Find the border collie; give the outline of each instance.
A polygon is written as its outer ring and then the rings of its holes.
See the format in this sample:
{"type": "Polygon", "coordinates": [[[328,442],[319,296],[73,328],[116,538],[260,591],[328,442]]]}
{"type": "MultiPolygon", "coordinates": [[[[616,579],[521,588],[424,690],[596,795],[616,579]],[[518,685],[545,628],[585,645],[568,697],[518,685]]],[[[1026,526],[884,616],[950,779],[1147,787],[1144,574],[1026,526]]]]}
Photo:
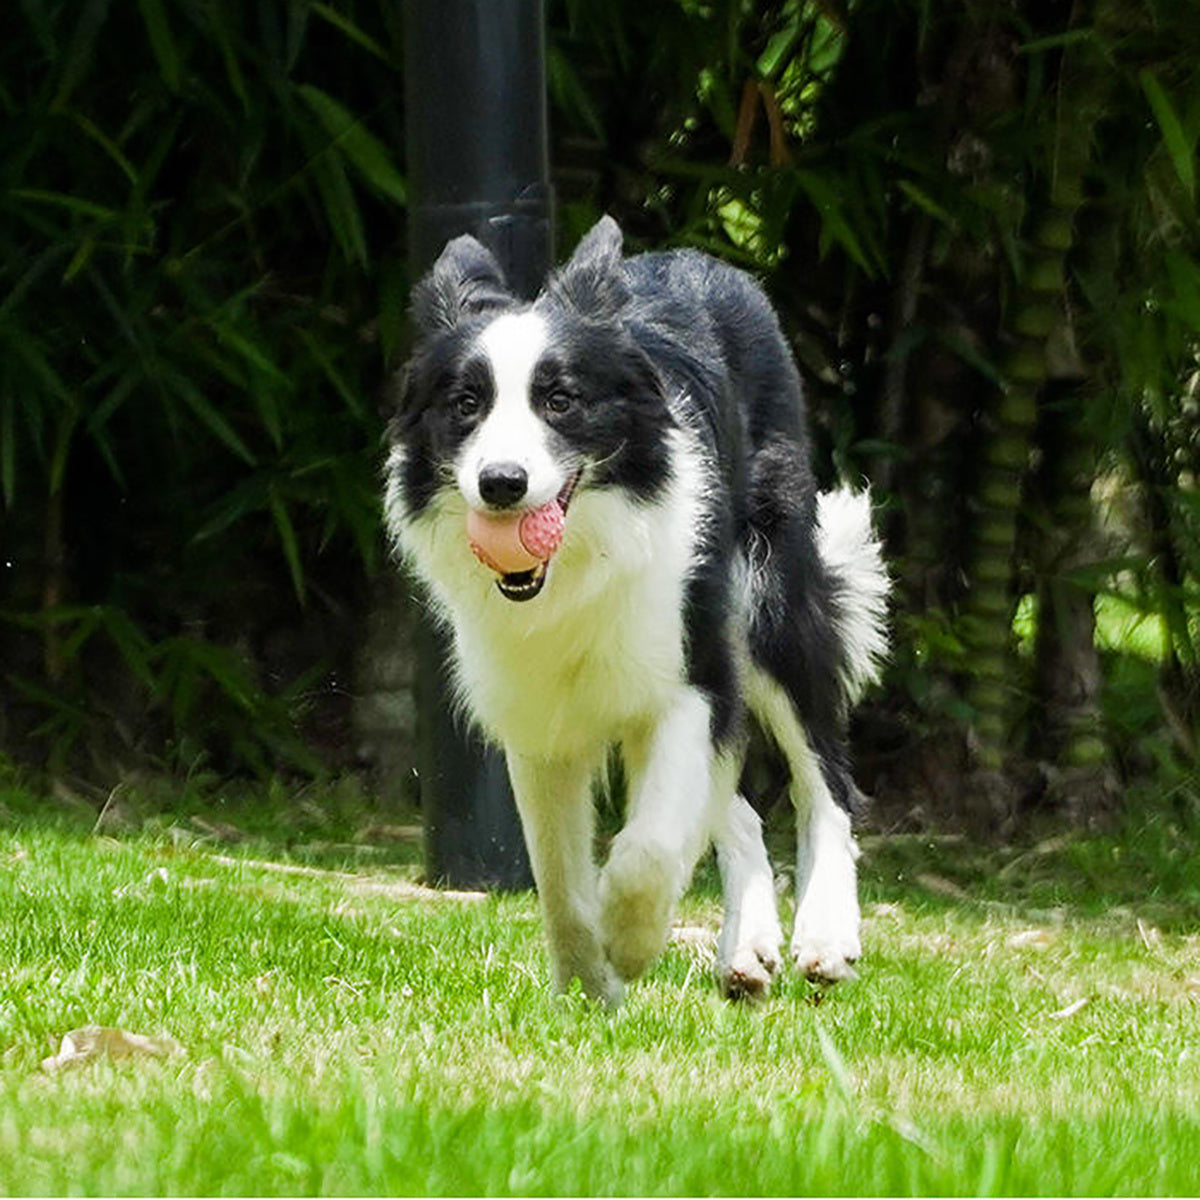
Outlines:
{"type": "Polygon", "coordinates": [[[587,994],[612,1003],[667,945],[673,911],[701,854],[714,842],[723,885],[724,917],[717,958],[718,981],[729,996],[764,994],[779,963],[782,938],[772,874],[757,815],[738,790],[752,719],[783,758],[797,817],[796,906],[790,958],[810,978],[850,978],[860,949],[853,814],[861,797],[849,775],[845,736],[848,708],[877,674],[884,654],[887,581],[865,494],[817,492],[811,470],[799,376],[770,303],[749,275],[690,249],[623,258],[621,230],[606,216],[531,304],[514,298],[493,255],[468,235],[451,242],[411,296],[417,343],[399,381],[386,470],[386,518],[396,546],[427,587],[434,611],[452,630],[455,687],[467,712],[504,750],[540,898],[555,983],[565,990],[577,976],[587,994]],[[592,785],[613,746],[621,752],[629,788],[626,820],[601,871],[594,862],[592,785]]]}

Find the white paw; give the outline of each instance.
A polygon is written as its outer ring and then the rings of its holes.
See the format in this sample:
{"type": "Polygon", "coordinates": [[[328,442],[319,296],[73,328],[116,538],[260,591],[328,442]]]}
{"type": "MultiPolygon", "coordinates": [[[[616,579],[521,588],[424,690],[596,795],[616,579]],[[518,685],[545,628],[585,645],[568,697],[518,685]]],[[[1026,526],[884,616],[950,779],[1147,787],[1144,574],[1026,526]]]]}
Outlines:
{"type": "Polygon", "coordinates": [[[721,934],[717,957],[717,978],[723,994],[729,999],[765,997],[780,963],[782,934],[779,922],[773,887],[769,875],[755,887],[748,888],[743,895],[743,903],[739,910],[727,914],[721,934]]]}
{"type": "Polygon", "coordinates": [[[736,948],[727,960],[722,956],[717,965],[717,976],[722,993],[729,999],[756,999],[765,997],[769,990],[780,961],[778,938],[772,943],[768,941],[746,943],[736,948]]]}
{"type": "Polygon", "coordinates": [[[678,867],[662,848],[630,838],[627,830],[615,840],[607,863],[600,876],[599,889],[601,939],[609,961],[622,979],[629,979],[641,974],[666,946],[675,898],[678,867]]]}
{"type": "Polygon", "coordinates": [[[831,982],[857,978],[853,965],[861,956],[858,910],[855,904],[853,914],[823,914],[807,913],[803,907],[798,913],[791,948],[791,957],[796,968],[810,979],[831,982]]]}
{"type": "Polygon", "coordinates": [[[567,994],[574,979],[579,978],[584,994],[613,1008],[619,1006],[623,997],[623,985],[607,958],[593,923],[581,920],[565,921],[560,918],[546,928],[555,991],[567,994]]]}
{"type": "Polygon", "coordinates": [[[607,962],[600,962],[594,969],[577,971],[584,992],[590,999],[602,1002],[608,1007],[615,1009],[621,1005],[624,994],[624,985],[613,969],[607,962]]]}

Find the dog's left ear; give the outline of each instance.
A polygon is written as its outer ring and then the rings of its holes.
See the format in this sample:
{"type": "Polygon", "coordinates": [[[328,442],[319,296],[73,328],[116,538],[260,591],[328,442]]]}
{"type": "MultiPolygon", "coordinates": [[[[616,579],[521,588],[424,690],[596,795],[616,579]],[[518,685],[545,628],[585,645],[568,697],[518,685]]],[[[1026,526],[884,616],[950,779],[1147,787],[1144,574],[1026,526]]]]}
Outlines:
{"type": "Polygon", "coordinates": [[[586,317],[600,319],[615,315],[627,302],[628,294],[623,265],[623,233],[613,217],[605,215],[588,232],[578,244],[571,258],[550,280],[547,290],[562,302],[586,317]]]}
{"type": "Polygon", "coordinates": [[[454,327],[466,316],[504,307],[513,302],[500,264],[486,247],[470,235],[462,235],[449,242],[430,271],[412,290],[411,311],[418,328],[424,335],[454,327]]]}

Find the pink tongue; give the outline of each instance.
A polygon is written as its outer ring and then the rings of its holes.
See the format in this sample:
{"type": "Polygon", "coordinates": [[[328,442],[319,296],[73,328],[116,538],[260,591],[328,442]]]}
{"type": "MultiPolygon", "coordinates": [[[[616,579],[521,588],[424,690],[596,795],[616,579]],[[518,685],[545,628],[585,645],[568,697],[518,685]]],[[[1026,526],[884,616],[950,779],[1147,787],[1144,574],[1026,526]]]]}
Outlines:
{"type": "Polygon", "coordinates": [[[564,524],[564,511],[556,498],[536,509],[521,513],[493,514],[472,509],[467,512],[466,531],[472,549],[480,561],[496,572],[506,574],[528,571],[549,560],[561,544],[564,524]]]}

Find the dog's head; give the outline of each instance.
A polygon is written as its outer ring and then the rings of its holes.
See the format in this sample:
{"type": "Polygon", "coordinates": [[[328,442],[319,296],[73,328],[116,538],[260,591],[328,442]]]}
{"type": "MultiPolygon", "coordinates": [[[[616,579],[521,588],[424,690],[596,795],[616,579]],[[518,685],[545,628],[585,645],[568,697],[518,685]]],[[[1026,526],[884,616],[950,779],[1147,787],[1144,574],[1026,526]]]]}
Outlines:
{"type": "Polygon", "coordinates": [[[587,234],[568,263],[550,278],[535,303],[523,303],[511,295],[499,264],[487,249],[468,235],[452,241],[412,295],[412,312],[418,340],[401,375],[391,427],[390,494],[401,504],[405,521],[418,520],[449,489],[463,498],[476,554],[496,572],[501,593],[511,599],[529,599],[542,589],[554,536],[532,546],[521,522],[528,516],[561,531],[569,504],[581,490],[622,487],[639,499],[649,499],[664,485],[669,467],[666,440],[671,420],[660,376],[632,333],[634,314],[622,254],[622,234],[614,221],[605,217],[587,234]]]}

